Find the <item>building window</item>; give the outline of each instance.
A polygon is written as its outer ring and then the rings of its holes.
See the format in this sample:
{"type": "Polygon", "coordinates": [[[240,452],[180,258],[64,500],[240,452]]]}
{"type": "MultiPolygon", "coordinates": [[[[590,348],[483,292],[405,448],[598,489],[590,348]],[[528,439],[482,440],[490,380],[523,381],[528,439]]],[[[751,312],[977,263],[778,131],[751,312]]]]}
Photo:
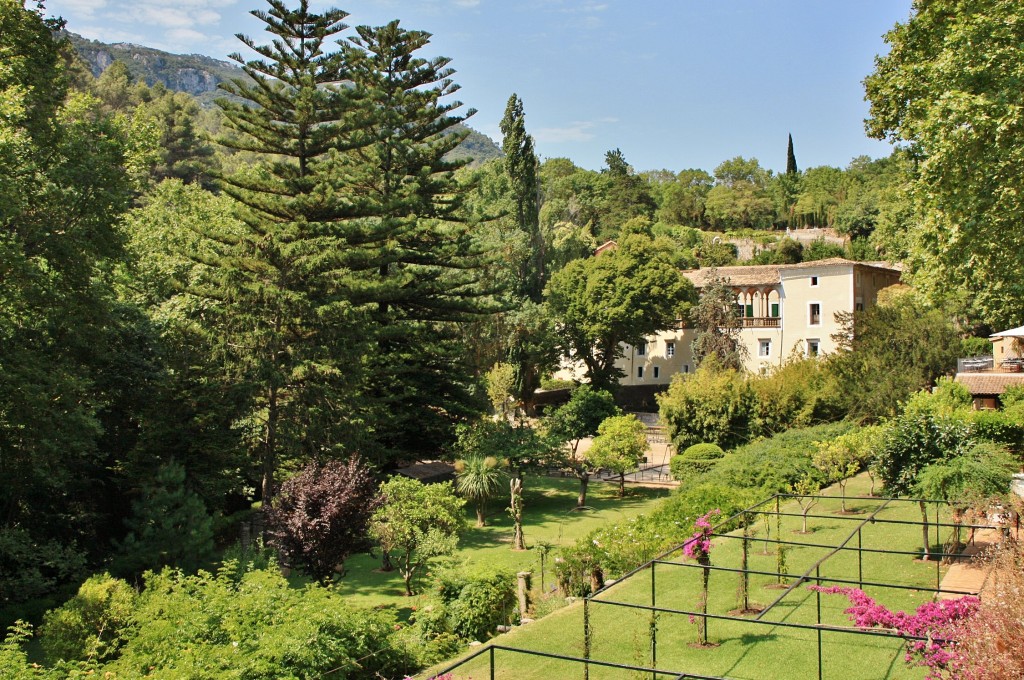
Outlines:
{"type": "Polygon", "coordinates": [[[637,355],[642,356],[646,354],[647,349],[647,345],[646,340],[637,345],[636,350],[637,355]]]}
{"type": "Polygon", "coordinates": [[[864,311],[864,304],[862,299],[858,298],[855,303],[855,311],[864,311]]]}
{"type": "Polygon", "coordinates": [[[810,286],[813,287],[817,287],[818,285],[818,277],[816,276],[811,276],[810,279],[810,286]]]}
{"type": "Polygon", "coordinates": [[[809,303],[809,323],[813,326],[821,324],[821,307],[820,303],[809,303]]]}
{"type": "Polygon", "coordinates": [[[771,318],[779,318],[780,314],[780,308],[779,303],[771,303],[771,318]]]}
{"type": "Polygon", "coordinates": [[[771,354],[771,339],[760,339],[759,342],[758,357],[769,357],[771,354]]]}
{"type": "Polygon", "coordinates": [[[683,367],[683,372],[684,374],[688,374],[689,372],[689,366],[688,364],[684,364],[683,367]]]}
{"type": "Polygon", "coordinates": [[[819,339],[807,339],[807,355],[811,357],[818,356],[819,352],[819,339]]]}
{"type": "Polygon", "coordinates": [[[644,368],[642,367],[638,367],[637,370],[637,378],[639,379],[643,379],[644,373],[644,368]]]}
{"type": "Polygon", "coordinates": [[[660,367],[654,365],[653,370],[653,378],[657,380],[660,376],[660,367]]]}
{"type": "Polygon", "coordinates": [[[674,357],[675,353],[675,342],[666,342],[666,357],[670,358],[674,357]]]}

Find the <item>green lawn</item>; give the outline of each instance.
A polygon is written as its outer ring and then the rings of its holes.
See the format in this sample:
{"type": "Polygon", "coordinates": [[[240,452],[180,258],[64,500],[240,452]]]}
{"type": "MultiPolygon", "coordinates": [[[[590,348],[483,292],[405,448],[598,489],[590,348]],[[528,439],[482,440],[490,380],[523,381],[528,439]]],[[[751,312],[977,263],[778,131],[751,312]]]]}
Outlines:
{"type": "MultiPolygon", "coordinates": [[[[535,547],[541,540],[557,547],[570,545],[589,532],[608,523],[618,522],[648,511],[662,498],[669,494],[667,489],[629,488],[624,499],[616,498],[617,484],[592,481],[589,487],[588,504],[590,510],[574,511],[579,484],[575,478],[555,478],[528,476],[524,479],[524,532],[528,549],[524,551],[511,551],[512,523],[504,509],[508,504],[508,498],[493,499],[489,507],[488,527],[475,528],[475,510],[467,508],[468,531],[461,537],[458,550],[453,559],[454,563],[467,566],[482,565],[516,571],[531,570],[535,573],[536,587],[540,586],[540,556],[535,547]]],[[[363,554],[351,558],[346,562],[347,574],[336,582],[336,588],[354,604],[370,606],[394,605],[404,618],[419,601],[419,597],[405,598],[402,576],[396,571],[385,573],[379,571],[380,561],[363,554]]],[[[549,560],[546,569],[546,585],[550,586],[554,581],[549,560]]],[[[421,586],[429,587],[428,579],[420,579],[421,586]]]]}
{"type": "MultiPolygon", "coordinates": [[[[661,669],[737,678],[772,679],[817,677],[817,632],[741,621],[709,620],[709,638],[720,646],[706,650],[692,647],[697,631],[686,615],[661,614],[658,621],[657,667],[661,669]]],[[[924,671],[903,663],[903,645],[897,640],[828,632],[822,634],[824,678],[923,678],[924,671]]],[[[649,612],[606,604],[591,603],[591,620],[593,628],[592,658],[637,666],[650,666],[649,612]]],[[[920,586],[923,590],[901,591],[864,587],[867,592],[891,608],[910,609],[929,599],[937,577],[934,563],[919,563],[911,557],[863,554],[864,580],[920,586]]],[[[575,604],[493,640],[499,645],[582,656],[582,603],[575,604]]],[[[782,534],[785,539],[807,543],[836,544],[852,532],[858,523],[842,517],[866,518],[867,514],[839,516],[839,501],[825,500],[811,511],[828,517],[809,521],[814,533],[799,534],[800,518],[783,518],[782,534]]],[[[655,598],[658,606],[696,610],[702,572],[698,568],[657,565],[655,598]]],[[[582,677],[582,668],[567,662],[496,651],[497,678],[582,677]]],[[[867,524],[862,532],[863,546],[913,551],[920,543],[920,528],[909,525],[867,524]]],[[[764,616],[766,621],[816,623],[816,594],[801,585],[764,616]]],[[[737,607],[738,574],[713,571],[710,582],[709,613],[722,615],[737,607]]],[[[606,590],[599,599],[646,605],[651,604],[651,577],[649,569],[606,590]]],[[[821,575],[856,579],[859,570],[856,551],[833,556],[821,569],[821,575]]],[[[790,574],[800,574],[830,550],[798,545],[786,555],[790,574]]],[[[739,568],[741,541],[720,537],[714,541],[713,565],[739,568]]],[[[822,595],[821,622],[845,627],[847,600],[842,595],[822,595]]],[[[750,599],[765,606],[784,592],[766,588],[774,577],[751,576],[750,599]]],[[[916,504],[898,503],[880,512],[878,518],[916,520],[921,517],[916,504]]],[[[775,571],[776,555],[762,555],[763,543],[754,543],[750,549],[750,569],[775,571]]],[[[486,655],[456,671],[456,678],[488,678],[486,655]]],[[[627,671],[591,668],[592,679],[629,677],[627,671]]],[[[867,492],[867,480],[855,479],[848,486],[848,495],[867,492]]],[[[878,505],[873,501],[851,501],[849,507],[867,511],[878,505]]],[[[757,534],[763,537],[764,525],[756,524],[757,534]]],[[[795,503],[782,509],[797,511],[795,503]]]]}

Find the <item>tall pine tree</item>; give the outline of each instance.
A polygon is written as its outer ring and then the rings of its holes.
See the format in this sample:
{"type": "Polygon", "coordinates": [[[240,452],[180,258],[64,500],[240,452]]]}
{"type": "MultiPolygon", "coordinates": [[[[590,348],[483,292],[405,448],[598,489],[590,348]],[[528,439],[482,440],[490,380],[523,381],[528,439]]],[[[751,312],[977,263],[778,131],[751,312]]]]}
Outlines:
{"type": "Polygon", "coordinates": [[[457,183],[454,172],[466,162],[446,160],[446,155],[462,141],[466,133],[452,130],[474,112],[455,115],[461,103],[447,98],[458,90],[447,58],[424,59],[417,53],[429,43],[430,33],[406,30],[395,21],[380,27],[360,26],[345,52],[350,77],[364,104],[364,124],[359,135],[365,143],[347,154],[342,173],[352,192],[351,199],[358,212],[358,251],[374,324],[375,348],[364,358],[367,380],[364,393],[370,406],[367,421],[378,446],[375,456],[389,458],[398,453],[433,453],[453,437],[453,421],[466,416],[477,408],[470,396],[464,352],[453,344],[452,325],[491,310],[488,292],[479,284],[482,255],[467,225],[461,222],[462,201],[467,188],[457,183]]]}
{"type": "Polygon", "coordinates": [[[306,458],[343,453],[350,436],[351,396],[362,350],[361,315],[357,302],[364,295],[350,261],[350,205],[335,169],[339,152],[359,143],[357,93],[338,84],[344,77],[342,52],[325,53],[324,42],[347,28],[342,10],[311,13],[308,0],[289,10],[280,0],[269,0],[270,10],[251,12],[273,36],[272,44],[260,45],[244,35],[238,37],[263,58],[249,61],[232,54],[252,81],[236,80],[223,88],[244,101],[219,100],[232,136],[219,141],[227,146],[264,155],[269,160],[223,179],[224,191],[239,202],[242,233],[207,232],[208,251],[201,256],[216,272],[205,289],[194,291],[210,299],[222,313],[224,350],[239,380],[251,387],[249,429],[260,468],[262,498],[266,503],[274,494],[276,468],[283,456],[306,458]]]}

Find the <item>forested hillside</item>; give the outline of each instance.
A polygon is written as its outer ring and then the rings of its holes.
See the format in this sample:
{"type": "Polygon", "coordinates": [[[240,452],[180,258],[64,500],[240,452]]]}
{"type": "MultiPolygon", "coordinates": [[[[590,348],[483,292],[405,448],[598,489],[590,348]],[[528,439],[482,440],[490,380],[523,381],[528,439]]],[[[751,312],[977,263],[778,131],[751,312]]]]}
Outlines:
{"type": "MultiPolygon", "coordinates": [[[[95,78],[116,61],[124,64],[131,80],[151,86],[160,83],[169,90],[191,94],[200,106],[207,109],[213,108],[215,98],[228,96],[218,85],[233,79],[247,77],[243,70],[233,62],[217,60],[200,54],[179,55],[132,43],[105,43],[84,38],[72,32],[64,33],[95,78]]],[[[469,159],[471,165],[477,165],[501,156],[501,150],[494,141],[470,127],[459,124],[453,127],[453,131],[467,134],[462,143],[451,152],[449,158],[453,160],[469,159]]]]}

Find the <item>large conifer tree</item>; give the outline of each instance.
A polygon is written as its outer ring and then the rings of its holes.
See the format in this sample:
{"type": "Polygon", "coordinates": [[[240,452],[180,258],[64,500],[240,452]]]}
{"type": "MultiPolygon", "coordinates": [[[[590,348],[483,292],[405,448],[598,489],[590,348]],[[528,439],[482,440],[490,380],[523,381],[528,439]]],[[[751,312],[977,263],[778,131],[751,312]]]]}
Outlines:
{"type": "Polygon", "coordinates": [[[424,59],[416,54],[429,43],[430,33],[405,30],[395,21],[380,27],[359,26],[345,53],[350,76],[364,103],[363,145],[349,152],[343,173],[359,213],[358,246],[374,323],[375,350],[366,356],[368,423],[379,447],[376,456],[391,456],[397,451],[436,453],[438,447],[451,440],[453,421],[469,414],[475,407],[469,395],[465,353],[455,345],[451,326],[489,309],[488,294],[479,284],[482,256],[468,226],[461,221],[462,200],[467,188],[457,183],[454,172],[466,162],[446,160],[446,154],[457,146],[466,134],[452,129],[472,113],[454,115],[462,103],[446,99],[458,90],[447,58],[424,59]]]}
{"type": "Polygon", "coordinates": [[[274,494],[275,470],[282,456],[315,457],[344,451],[352,431],[347,426],[360,353],[358,290],[347,248],[350,208],[334,169],[339,152],[359,143],[356,92],[339,84],[344,77],[342,52],[325,53],[325,41],[347,28],[343,11],[330,9],[321,14],[311,12],[307,0],[290,10],[279,0],[269,0],[270,10],[252,12],[274,37],[270,45],[260,45],[244,35],[238,37],[263,58],[249,61],[232,54],[252,81],[237,80],[223,88],[245,102],[222,100],[218,102],[234,135],[220,142],[226,146],[266,155],[268,161],[223,179],[224,190],[241,204],[242,233],[208,233],[210,248],[204,257],[217,273],[203,294],[219,304],[226,350],[237,377],[251,387],[250,431],[261,469],[262,498],[266,501],[274,494]]]}

